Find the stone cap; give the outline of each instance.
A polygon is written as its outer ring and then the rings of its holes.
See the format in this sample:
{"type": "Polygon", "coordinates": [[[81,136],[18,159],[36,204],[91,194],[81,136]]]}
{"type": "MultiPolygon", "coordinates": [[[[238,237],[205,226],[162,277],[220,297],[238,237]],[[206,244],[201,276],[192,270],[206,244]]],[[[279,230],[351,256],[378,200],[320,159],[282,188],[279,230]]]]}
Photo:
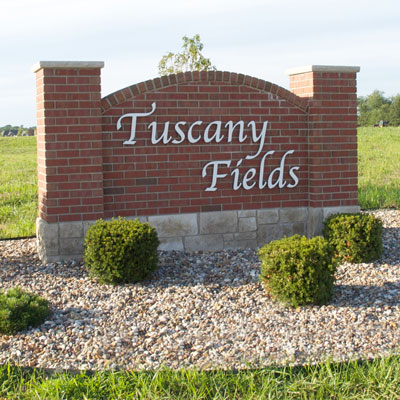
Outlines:
{"type": "Polygon", "coordinates": [[[31,68],[34,73],[43,68],[51,68],[68,69],[77,68],[81,69],[104,68],[104,61],[39,61],[31,68]]]}
{"type": "Polygon", "coordinates": [[[292,68],[285,70],[285,74],[291,76],[289,75],[293,75],[300,74],[310,72],[328,72],[351,73],[356,73],[360,71],[360,66],[343,66],[321,65],[307,65],[309,66],[298,67],[292,68]]]}

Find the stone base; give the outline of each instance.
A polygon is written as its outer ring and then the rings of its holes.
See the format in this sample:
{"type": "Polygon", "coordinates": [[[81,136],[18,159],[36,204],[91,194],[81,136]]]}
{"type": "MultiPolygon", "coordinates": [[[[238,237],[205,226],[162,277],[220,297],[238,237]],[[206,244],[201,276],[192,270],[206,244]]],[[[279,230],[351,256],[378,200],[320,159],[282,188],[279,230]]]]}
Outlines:
{"type": "MultiPolygon", "coordinates": [[[[359,206],[343,207],[311,208],[294,208],[229,211],[140,217],[139,221],[148,222],[157,229],[160,242],[159,250],[176,250],[189,252],[202,250],[207,251],[215,251],[230,248],[255,248],[260,247],[271,241],[296,234],[312,237],[322,233],[323,219],[334,213],[356,213],[360,211],[359,206]]],[[[88,228],[96,221],[54,223],[50,224],[38,217],[37,222],[37,242],[39,256],[43,263],[81,259],[84,251],[84,237],[88,228]]]]}

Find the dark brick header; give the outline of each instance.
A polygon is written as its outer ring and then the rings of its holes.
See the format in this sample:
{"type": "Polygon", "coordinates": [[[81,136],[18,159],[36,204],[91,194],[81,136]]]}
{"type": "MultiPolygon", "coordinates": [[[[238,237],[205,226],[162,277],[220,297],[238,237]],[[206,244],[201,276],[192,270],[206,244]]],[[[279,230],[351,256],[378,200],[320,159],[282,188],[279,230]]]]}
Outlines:
{"type": "Polygon", "coordinates": [[[286,100],[291,104],[303,111],[307,111],[308,103],[305,99],[299,97],[286,89],[267,81],[247,75],[224,71],[191,71],[183,73],[173,74],[135,84],[115,92],[103,98],[101,104],[103,112],[141,94],[151,91],[155,91],[162,88],[183,83],[208,82],[223,82],[246,86],[250,88],[257,89],[276,95],[281,98],[286,100]]]}

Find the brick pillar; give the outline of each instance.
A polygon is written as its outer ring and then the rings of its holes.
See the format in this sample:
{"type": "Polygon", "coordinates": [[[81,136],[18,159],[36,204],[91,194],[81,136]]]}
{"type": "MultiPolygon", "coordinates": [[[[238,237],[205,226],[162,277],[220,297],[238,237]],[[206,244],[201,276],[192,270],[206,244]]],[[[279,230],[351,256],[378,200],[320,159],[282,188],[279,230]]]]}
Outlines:
{"type": "Polygon", "coordinates": [[[360,68],[349,66],[313,66],[291,69],[286,72],[290,77],[290,90],[298,96],[308,98],[309,102],[309,199],[310,215],[315,217],[315,222],[310,224],[310,236],[320,232],[322,220],[328,215],[334,212],[355,212],[359,211],[357,200],[357,122],[356,89],[356,75],[360,68]]]}
{"type": "Polygon", "coordinates": [[[32,69],[36,74],[37,100],[37,150],[39,193],[39,217],[37,223],[37,234],[39,254],[43,261],[52,261],[63,259],[63,254],[82,254],[82,240],[85,229],[85,222],[103,217],[103,183],[102,160],[101,101],[100,72],[104,62],[57,62],[41,61],[32,69]]]}

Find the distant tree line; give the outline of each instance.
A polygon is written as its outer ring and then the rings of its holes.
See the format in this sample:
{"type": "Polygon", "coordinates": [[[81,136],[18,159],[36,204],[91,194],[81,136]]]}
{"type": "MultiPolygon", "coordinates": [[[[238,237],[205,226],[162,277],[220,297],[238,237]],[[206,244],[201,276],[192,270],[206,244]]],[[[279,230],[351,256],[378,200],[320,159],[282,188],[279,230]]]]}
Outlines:
{"type": "Polygon", "coordinates": [[[393,126],[400,126],[400,95],[389,97],[385,97],[383,92],[376,90],[371,94],[366,96],[358,97],[357,101],[358,111],[358,126],[373,126],[383,122],[386,127],[386,125],[393,126]]]}
{"type": "Polygon", "coordinates": [[[30,136],[34,135],[36,131],[36,127],[35,126],[29,127],[25,127],[22,125],[18,126],[7,125],[0,127],[0,136],[30,136]]]}

